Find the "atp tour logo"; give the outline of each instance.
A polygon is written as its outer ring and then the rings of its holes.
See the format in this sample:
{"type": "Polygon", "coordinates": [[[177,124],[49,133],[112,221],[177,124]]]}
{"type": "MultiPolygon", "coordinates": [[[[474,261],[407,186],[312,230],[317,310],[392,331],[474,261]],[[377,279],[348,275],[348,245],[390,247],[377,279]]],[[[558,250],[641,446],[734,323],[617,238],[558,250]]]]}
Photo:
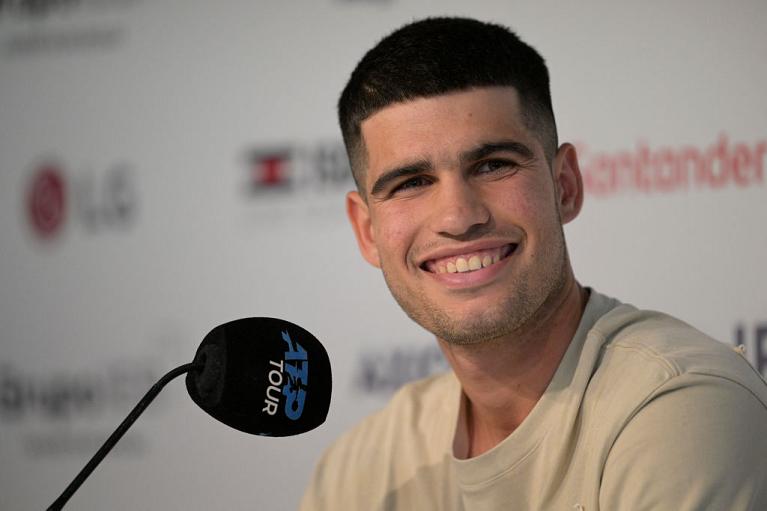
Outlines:
{"type": "Polygon", "coordinates": [[[265,407],[261,410],[273,416],[278,412],[280,394],[286,397],[284,411],[287,417],[292,420],[298,420],[303,412],[306,395],[305,387],[308,383],[308,375],[309,371],[307,353],[303,347],[297,342],[293,343],[287,331],[281,331],[282,339],[287,343],[287,349],[284,353],[284,359],[278,362],[270,360],[269,365],[275,367],[268,372],[269,385],[266,390],[265,407]]]}

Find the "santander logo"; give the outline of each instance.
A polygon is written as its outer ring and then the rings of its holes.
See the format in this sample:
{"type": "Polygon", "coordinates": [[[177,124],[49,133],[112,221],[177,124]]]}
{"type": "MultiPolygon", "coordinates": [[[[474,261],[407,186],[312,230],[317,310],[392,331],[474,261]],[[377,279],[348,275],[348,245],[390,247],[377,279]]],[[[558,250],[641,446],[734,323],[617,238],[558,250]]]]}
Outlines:
{"type": "Polygon", "coordinates": [[[753,143],[731,142],[726,134],[721,134],[716,141],[706,147],[684,146],[677,147],[665,146],[654,148],[641,141],[632,149],[613,152],[594,152],[586,144],[576,144],[587,194],[597,197],[607,197],[626,193],[643,194],[685,192],[704,189],[721,189],[729,187],[744,188],[763,185],[767,153],[767,139],[753,143]]]}

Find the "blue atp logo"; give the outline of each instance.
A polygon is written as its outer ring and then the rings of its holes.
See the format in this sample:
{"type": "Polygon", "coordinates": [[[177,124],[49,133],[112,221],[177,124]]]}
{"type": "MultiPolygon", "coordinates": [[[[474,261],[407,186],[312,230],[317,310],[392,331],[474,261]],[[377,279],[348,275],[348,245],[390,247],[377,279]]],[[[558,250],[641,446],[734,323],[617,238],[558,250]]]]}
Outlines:
{"type": "Polygon", "coordinates": [[[278,362],[270,360],[269,364],[275,367],[269,371],[268,378],[270,384],[266,390],[265,407],[261,410],[274,417],[278,409],[280,393],[285,396],[285,415],[292,420],[298,420],[303,412],[306,395],[305,389],[308,384],[308,359],[306,350],[297,342],[292,341],[288,332],[283,330],[282,338],[287,344],[287,349],[284,353],[284,359],[278,362]],[[283,374],[287,372],[287,382],[283,374]]]}
{"type": "Polygon", "coordinates": [[[307,354],[305,350],[299,343],[295,342],[295,347],[287,331],[282,331],[282,339],[287,343],[288,348],[285,354],[285,369],[287,372],[288,380],[282,389],[282,394],[286,397],[285,408],[285,412],[288,417],[293,420],[299,419],[302,415],[306,394],[304,387],[308,385],[308,365],[307,354]]]}

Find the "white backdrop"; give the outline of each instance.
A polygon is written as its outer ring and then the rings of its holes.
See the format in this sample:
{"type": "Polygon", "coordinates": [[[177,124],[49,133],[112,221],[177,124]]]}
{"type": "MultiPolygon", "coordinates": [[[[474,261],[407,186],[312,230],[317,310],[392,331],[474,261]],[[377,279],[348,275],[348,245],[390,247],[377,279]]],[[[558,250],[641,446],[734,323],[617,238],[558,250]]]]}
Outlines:
{"type": "Polygon", "coordinates": [[[390,297],[379,274],[361,260],[343,212],[343,195],[350,187],[334,112],[337,97],[355,63],[378,39],[406,21],[428,15],[461,14],[508,24],[547,58],[561,139],[577,142],[589,188],[582,216],[565,229],[578,280],[635,305],[671,312],[725,342],[746,345],[751,362],[767,374],[766,253],[767,173],[767,3],[760,1],[608,2],[492,1],[485,2],[368,0],[258,1],[20,0],[0,2],[0,461],[0,509],[40,509],[50,504],[157,377],[190,359],[203,336],[217,324],[244,316],[270,316],[287,318],[313,332],[326,345],[334,368],[334,393],[327,424],[308,434],[283,440],[252,437],[215,422],[188,400],[182,381],[173,381],[70,502],[71,509],[294,509],[320,452],[342,431],[384,402],[400,383],[444,367],[429,334],[409,322],[390,297]]]}

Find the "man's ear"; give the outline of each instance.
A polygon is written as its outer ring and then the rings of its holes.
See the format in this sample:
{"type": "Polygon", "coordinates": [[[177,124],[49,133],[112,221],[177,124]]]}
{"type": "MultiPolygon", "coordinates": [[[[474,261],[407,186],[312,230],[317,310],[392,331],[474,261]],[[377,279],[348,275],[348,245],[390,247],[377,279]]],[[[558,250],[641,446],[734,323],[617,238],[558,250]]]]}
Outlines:
{"type": "Polygon", "coordinates": [[[565,224],[576,218],[582,207],[584,194],[582,176],[579,167],[575,148],[572,144],[566,143],[560,146],[555,157],[554,164],[554,182],[556,189],[561,223],[565,224]]]}
{"type": "Polygon", "coordinates": [[[346,206],[347,214],[355,234],[360,252],[367,262],[376,267],[380,268],[380,261],[374,234],[368,205],[357,191],[351,191],[346,196],[346,206]]]}

